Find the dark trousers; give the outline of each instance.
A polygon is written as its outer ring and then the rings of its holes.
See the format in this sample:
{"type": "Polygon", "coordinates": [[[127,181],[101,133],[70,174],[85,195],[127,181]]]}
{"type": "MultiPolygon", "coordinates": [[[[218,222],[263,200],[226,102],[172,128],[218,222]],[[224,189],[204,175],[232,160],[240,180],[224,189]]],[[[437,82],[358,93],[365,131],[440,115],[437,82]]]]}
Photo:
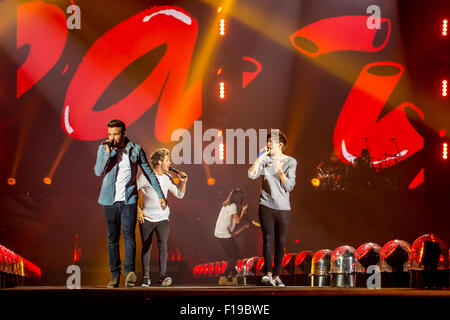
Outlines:
{"type": "Polygon", "coordinates": [[[124,266],[124,270],[125,274],[135,271],[135,257],[136,253],[135,230],[137,211],[137,204],[131,204],[125,205],[123,201],[116,202],[111,206],[103,206],[108,236],[108,250],[110,270],[113,277],[119,277],[121,272],[121,265],[119,247],[120,231],[122,226],[125,251],[124,266]]]}
{"type": "Polygon", "coordinates": [[[263,238],[263,245],[264,267],[265,273],[271,272],[275,276],[279,276],[280,274],[286,240],[290,215],[290,210],[276,210],[260,205],[259,208],[259,216],[263,238]],[[275,242],[275,251],[274,253],[273,246],[275,242]],[[272,269],[272,261],[275,263],[272,269]]]}
{"type": "Polygon", "coordinates": [[[237,246],[233,238],[218,238],[216,237],[218,241],[222,247],[224,252],[225,253],[227,262],[227,266],[222,275],[228,277],[231,270],[231,273],[233,277],[237,275],[236,267],[236,263],[239,257],[239,251],[237,246]]]}
{"type": "Polygon", "coordinates": [[[159,255],[160,278],[163,279],[166,277],[167,255],[167,244],[169,233],[169,221],[165,220],[158,222],[152,222],[145,220],[143,224],[139,224],[141,237],[142,241],[142,269],[144,278],[149,278],[150,266],[150,262],[152,243],[153,233],[156,232],[157,237],[158,241],[159,255]]]}

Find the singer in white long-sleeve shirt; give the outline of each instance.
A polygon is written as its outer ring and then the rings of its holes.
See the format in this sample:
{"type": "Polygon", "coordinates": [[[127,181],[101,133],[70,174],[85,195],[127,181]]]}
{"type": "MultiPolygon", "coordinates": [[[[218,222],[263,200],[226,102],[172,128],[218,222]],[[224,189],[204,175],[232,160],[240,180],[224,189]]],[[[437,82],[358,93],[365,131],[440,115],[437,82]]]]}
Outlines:
{"type": "MultiPolygon", "coordinates": [[[[138,210],[137,217],[139,224],[142,242],[142,259],[143,281],[142,286],[148,287],[150,284],[149,272],[150,258],[153,234],[155,231],[158,239],[160,276],[160,281],[163,287],[172,285],[172,278],[166,275],[167,255],[167,243],[169,232],[169,221],[170,209],[168,205],[165,209],[161,208],[157,194],[143,174],[137,179],[138,193],[138,210]]],[[[169,191],[177,198],[182,199],[186,190],[187,176],[184,172],[178,172],[178,178],[181,183],[177,186],[168,172],[171,164],[169,149],[161,148],[154,151],[151,156],[150,161],[163,193],[166,199],[169,191]]]]}

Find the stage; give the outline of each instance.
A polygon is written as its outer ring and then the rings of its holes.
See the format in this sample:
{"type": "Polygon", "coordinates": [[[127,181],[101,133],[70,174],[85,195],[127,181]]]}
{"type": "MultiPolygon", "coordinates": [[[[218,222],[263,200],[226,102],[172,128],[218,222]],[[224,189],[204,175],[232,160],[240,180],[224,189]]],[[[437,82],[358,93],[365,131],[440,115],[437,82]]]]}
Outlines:
{"type": "Polygon", "coordinates": [[[450,302],[450,290],[425,290],[390,288],[380,289],[340,288],[320,288],[293,286],[278,288],[254,286],[221,287],[217,286],[180,286],[164,288],[160,287],[141,288],[143,287],[109,289],[97,287],[86,287],[71,290],[64,287],[52,286],[41,286],[37,287],[21,287],[0,290],[0,300],[7,305],[18,302],[22,305],[34,305],[42,307],[55,306],[71,308],[75,310],[91,310],[90,306],[95,306],[95,310],[101,313],[112,311],[117,313],[126,305],[132,306],[129,311],[138,314],[144,310],[149,314],[163,313],[171,319],[197,319],[202,317],[214,319],[236,318],[269,319],[281,319],[288,316],[305,316],[307,311],[319,312],[323,316],[327,315],[348,316],[352,314],[361,316],[373,313],[388,315],[417,315],[418,311],[430,314],[438,313],[447,308],[450,302]]]}

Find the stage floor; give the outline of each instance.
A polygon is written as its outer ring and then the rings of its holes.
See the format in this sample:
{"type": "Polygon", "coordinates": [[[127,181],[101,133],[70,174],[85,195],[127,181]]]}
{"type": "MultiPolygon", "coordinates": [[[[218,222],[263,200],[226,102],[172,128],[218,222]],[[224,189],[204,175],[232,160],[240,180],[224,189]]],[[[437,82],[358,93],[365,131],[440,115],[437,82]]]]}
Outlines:
{"type": "Polygon", "coordinates": [[[76,310],[76,312],[85,312],[115,315],[122,312],[139,315],[144,311],[151,315],[164,313],[166,319],[281,319],[285,317],[291,317],[293,313],[302,314],[307,308],[328,315],[336,314],[333,318],[355,314],[379,313],[404,317],[408,316],[417,317],[417,312],[425,312],[427,316],[437,316],[447,311],[450,304],[450,290],[438,290],[399,288],[368,289],[364,288],[335,288],[327,287],[319,288],[292,286],[281,288],[254,286],[221,287],[217,286],[174,286],[165,288],[156,286],[148,288],[139,287],[110,289],[99,287],[84,287],[70,290],[65,287],[49,286],[38,286],[34,287],[20,287],[0,290],[0,304],[9,307],[13,305],[20,311],[34,315],[41,312],[59,317],[63,315],[57,310],[76,310]]]}

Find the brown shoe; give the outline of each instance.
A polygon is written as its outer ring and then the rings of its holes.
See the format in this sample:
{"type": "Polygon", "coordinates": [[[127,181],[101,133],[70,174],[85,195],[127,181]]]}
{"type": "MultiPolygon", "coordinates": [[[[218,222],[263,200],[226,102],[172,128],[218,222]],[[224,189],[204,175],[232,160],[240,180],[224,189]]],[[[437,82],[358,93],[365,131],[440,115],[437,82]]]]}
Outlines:
{"type": "Polygon", "coordinates": [[[106,287],[107,288],[115,288],[119,287],[119,283],[120,277],[113,277],[111,281],[110,281],[106,287]]]}
{"type": "Polygon", "coordinates": [[[232,281],[231,284],[235,286],[239,285],[238,284],[238,280],[237,277],[232,277],[232,281]]]}
{"type": "Polygon", "coordinates": [[[224,276],[220,276],[218,283],[221,286],[232,285],[232,282],[231,282],[227,279],[228,278],[224,276]]]}
{"type": "Polygon", "coordinates": [[[130,272],[126,275],[125,282],[125,287],[134,287],[137,280],[136,274],[134,272],[130,272]]]}

